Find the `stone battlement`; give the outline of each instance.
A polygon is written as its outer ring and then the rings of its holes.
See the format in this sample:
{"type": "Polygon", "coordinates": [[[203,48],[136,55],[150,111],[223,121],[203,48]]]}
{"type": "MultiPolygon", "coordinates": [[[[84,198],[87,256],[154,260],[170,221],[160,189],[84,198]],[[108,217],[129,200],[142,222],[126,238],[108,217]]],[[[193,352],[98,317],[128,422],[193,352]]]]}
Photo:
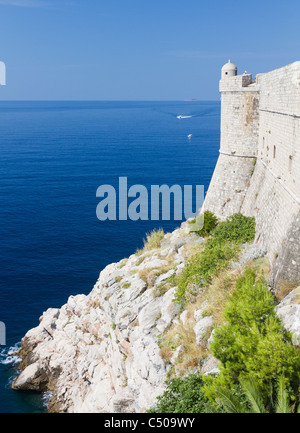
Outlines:
{"type": "Polygon", "coordinates": [[[249,74],[245,73],[242,75],[235,76],[229,78],[221,79],[219,85],[219,91],[221,92],[248,91],[258,91],[258,87],[256,81],[252,81],[252,74],[249,74]]]}
{"type": "Polygon", "coordinates": [[[262,243],[266,249],[271,263],[275,280],[286,279],[295,279],[300,281],[300,61],[270,72],[257,75],[254,82],[251,74],[237,75],[237,67],[229,61],[222,69],[222,76],[220,82],[221,104],[221,133],[220,154],[204,205],[203,209],[209,209],[223,219],[236,212],[241,212],[247,215],[256,217],[257,227],[256,241],[262,243]]]}

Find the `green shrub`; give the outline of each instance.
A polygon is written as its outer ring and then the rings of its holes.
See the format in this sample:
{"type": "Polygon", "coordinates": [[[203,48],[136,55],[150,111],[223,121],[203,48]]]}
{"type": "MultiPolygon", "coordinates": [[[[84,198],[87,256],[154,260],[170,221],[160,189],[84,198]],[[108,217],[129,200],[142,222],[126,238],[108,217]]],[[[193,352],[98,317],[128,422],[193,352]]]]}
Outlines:
{"type": "Polygon", "coordinates": [[[204,214],[200,215],[195,219],[189,222],[195,226],[191,229],[191,232],[195,232],[197,234],[202,237],[206,237],[211,234],[211,232],[215,229],[218,224],[218,219],[213,213],[209,211],[205,211],[204,214]],[[202,227],[200,230],[196,230],[199,226],[202,227]]]}
{"type": "Polygon", "coordinates": [[[213,231],[211,236],[206,242],[204,250],[200,253],[193,255],[177,279],[177,290],[175,294],[175,300],[178,304],[184,302],[187,297],[188,293],[193,293],[194,287],[205,286],[211,283],[212,277],[217,275],[223,269],[227,267],[232,259],[236,259],[238,256],[240,244],[253,241],[255,236],[255,217],[246,217],[240,214],[235,214],[223,222],[219,223],[213,231]]]}
{"type": "Polygon", "coordinates": [[[210,346],[213,355],[220,361],[221,369],[219,377],[215,379],[207,378],[206,383],[206,396],[214,398],[217,387],[232,388],[240,380],[247,380],[251,376],[255,381],[260,391],[266,395],[269,391],[271,383],[275,381],[281,375],[285,376],[286,384],[291,390],[291,395],[296,396],[300,383],[300,351],[292,345],[290,335],[286,333],[275,311],[275,302],[272,294],[268,291],[266,283],[263,278],[258,278],[254,270],[247,269],[244,274],[237,282],[235,291],[226,305],[224,314],[225,324],[215,329],[213,341],[210,346]]]}
{"type": "Polygon", "coordinates": [[[216,244],[214,248],[205,248],[203,252],[192,256],[179,276],[177,280],[177,289],[175,295],[175,301],[179,303],[183,302],[189,293],[193,293],[195,287],[206,286],[211,282],[212,277],[216,275],[229,264],[232,259],[237,257],[238,249],[233,245],[224,243],[223,245],[216,244]]]}
{"type": "Polygon", "coordinates": [[[253,378],[250,376],[247,381],[243,380],[239,381],[239,385],[232,390],[227,390],[223,388],[219,388],[216,392],[217,396],[216,402],[217,406],[217,412],[236,413],[300,413],[300,406],[291,402],[291,397],[285,383],[285,378],[282,374],[276,381],[275,386],[270,385],[270,391],[267,398],[262,394],[253,378]]]}
{"type": "Polygon", "coordinates": [[[234,214],[225,221],[220,223],[216,228],[213,233],[214,242],[230,242],[245,243],[253,241],[255,236],[255,226],[256,226],[254,217],[247,217],[240,214],[234,214]]]}
{"type": "Polygon", "coordinates": [[[166,390],[163,395],[157,398],[157,406],[147,411],[149,413],[202,413],[206,412],[206,406],[208,401],[205,397],[202,389],[203,385],[203,380],[202,376],[196,374],[192,374],[183,378],[176,378],[166,381],[166,390]]]}

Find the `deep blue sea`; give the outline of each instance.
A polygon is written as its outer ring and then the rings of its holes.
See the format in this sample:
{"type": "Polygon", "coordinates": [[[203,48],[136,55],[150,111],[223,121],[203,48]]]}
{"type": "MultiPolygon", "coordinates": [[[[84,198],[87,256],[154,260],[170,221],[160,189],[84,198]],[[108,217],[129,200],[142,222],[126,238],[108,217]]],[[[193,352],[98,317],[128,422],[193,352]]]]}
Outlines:
{"type": "Polygon", "coordinates": [[[145,233],[156,227],[161,227],[166,231],[171,231],[180,225],[180,221],[99,221],[96,216],[96,208],[99,201],[95,193],[99,186],[105,184],[117,186],[121,176],[128,178],[128,187],[135,184],[149,185],[204,185],[207,190],[218,156],[220,127],[220,103],[191,101],[173,102],[2,102],[0,104],[0,203],[1,209],[0,232],[0,320],[6,324],[7,334],[7,346],[0,346],[0,413],[45,412],[45,406],[40,394],[15,392],[10,389],[10,383],[16,375],[16,368],[13,357],[8,357],[7,352],[15,348],[28,330],[38,325],[38,319],[47,308],[63,306],[70,295],[89,293],[97,279],[100,271],[108,264],[129,256],[142,246],[145,233]],[[177,115],[193,116],[178,120],[177,115]]]}

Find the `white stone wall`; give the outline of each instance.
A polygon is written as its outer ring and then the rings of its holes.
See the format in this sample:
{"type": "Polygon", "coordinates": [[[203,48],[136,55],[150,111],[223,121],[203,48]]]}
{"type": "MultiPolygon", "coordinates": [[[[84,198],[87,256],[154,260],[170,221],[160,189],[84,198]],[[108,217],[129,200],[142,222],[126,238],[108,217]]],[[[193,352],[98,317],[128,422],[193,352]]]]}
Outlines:
{"type": "Polygon", "coordinates": [[[294,194],[300,198],[300,189],[299,185],[300,181],[300,62],[295,63],[266,74],[261,74],[258,78],[261,87],[259,112],[260,118],[258,155],[268,166],[277,177],[281,179],[289,190],[294,194]]]}
{"type": "Polygon", "coordinates": [[[288,237],[288,234],[292,229],[299,213],[299,206],[283,186],[279,179],[274,178],[273,174],[268,170],[262,162],[258,160],[244,201],[241,210],[242,215],[255,216],[256,222],[256,241],[264,246],[268,253],[268,257],[273,269],[273,275],[276,281],[282,278],[296,280],[300,279],[299,270],[300,259],[299,254],[299,237],[288,237]],[[280,274],[276,271],[281,268],[280,274]],[[291,254],[287,255],[287,249],[291,254]],[[289,273],[285,272],[288,267],[289,273]]]}
{"type": "Polygon", "coordinates": [[[259,96],[258,92],[238,92],[223,92],[221,98],[221,151],[227,153],[235,155],[256,156],[257,154],[259,115],[258,109],[259,103],[259,96]]]}
{"type": "Polygon", "coordinates": [[[240,212],[247,192],[250,185],[250,179],[254,169],[253,158],[242,158],[230,155],[220,154],[206,197],[203,207],[204,210],[209,209],[221,219],[225,219],[229,216],[237,212],[240,212]]]}
{"type": "Polygon", "coordinates": [[[221,139],[220,156],[202,209],[210,209],[222,219],[237,212],[256,217],[257,229],[256,240],[266,246],[276,282],[281,279],[300,280],[300,105],[300,61],[268,73],[258,75],[255,83],[250,82],[249,76],[239,76],[220,81],[220,89],[222,97],[221,120],[221,139]],[[253,157],[258,157],[255,166],[253,157]]]}

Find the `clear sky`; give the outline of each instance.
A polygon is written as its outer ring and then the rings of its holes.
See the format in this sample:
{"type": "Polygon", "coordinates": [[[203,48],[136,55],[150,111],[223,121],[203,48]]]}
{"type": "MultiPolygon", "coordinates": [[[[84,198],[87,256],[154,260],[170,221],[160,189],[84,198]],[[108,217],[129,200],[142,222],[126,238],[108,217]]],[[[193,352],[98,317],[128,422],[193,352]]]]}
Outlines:
{"type": "Polygon", "coordinates": [[[300,59],[300,0],[253,0],[249,2],[237,0],[24,0],[0,0],[0,59],[7,65],[7,86],[0,86],[0,99],[15,100],[176,100],[191,98],[206,100],[219,100],[218,82],[222,65],[230,58],[239,68],[239,73],[248,72],[254,74],[271,70],[300,59]]]}

